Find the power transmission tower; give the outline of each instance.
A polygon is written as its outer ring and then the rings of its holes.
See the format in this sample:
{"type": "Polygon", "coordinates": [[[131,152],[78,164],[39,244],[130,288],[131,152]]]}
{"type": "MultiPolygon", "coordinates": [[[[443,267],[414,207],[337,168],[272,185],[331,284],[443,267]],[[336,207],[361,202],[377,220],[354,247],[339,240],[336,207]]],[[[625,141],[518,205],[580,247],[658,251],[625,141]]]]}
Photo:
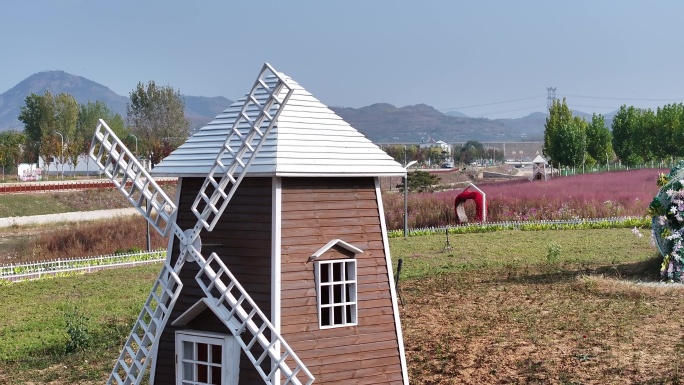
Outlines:
{"type": "Polygon", "coordinates": [[[558,87],[547,87],[547,110],[551,110],[550,109],[556,99],[555,93],[557,88],[558,87]]]}

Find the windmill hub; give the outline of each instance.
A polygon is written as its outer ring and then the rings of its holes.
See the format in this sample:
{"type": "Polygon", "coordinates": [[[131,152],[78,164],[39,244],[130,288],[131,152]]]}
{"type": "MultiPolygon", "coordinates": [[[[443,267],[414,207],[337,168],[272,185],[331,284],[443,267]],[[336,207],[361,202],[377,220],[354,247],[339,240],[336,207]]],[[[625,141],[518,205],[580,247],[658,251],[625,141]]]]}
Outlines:
{"type": "Polygon", "coordinates": [[[185,238],[179,239],[181,254],[185,259],[185,261],[193,261],[192,253],[188,253],[188,249],[191,244],[193,248],[197,253],[201,253],[202,246],[202,242],[200,237],[198,233],[193,229],[188,229],[184,231],[185,238]]]}

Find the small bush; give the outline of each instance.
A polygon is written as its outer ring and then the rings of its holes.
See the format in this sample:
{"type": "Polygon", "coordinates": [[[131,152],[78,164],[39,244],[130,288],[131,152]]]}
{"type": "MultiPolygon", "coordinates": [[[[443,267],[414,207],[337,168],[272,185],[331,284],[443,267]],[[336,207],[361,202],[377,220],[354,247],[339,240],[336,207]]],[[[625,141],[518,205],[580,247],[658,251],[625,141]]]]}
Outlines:
{"type": "Polygon", "coordinates": [[[92,338],[91,333],[88,327],[88,317],[80,312],[78,308],[75,307],[67,311],[64,315],[66,323],[66,332],[69,338],[65,347],[66,353],[73,353],[85,350],[92,342],[92,338]]]}
{"type": "Polygon", "coordinates": [[[549,263],[553,263],[558,261],[561,253],[561,246],[554,242],[552,242],[548,244],[546,258],[549,263]]]}

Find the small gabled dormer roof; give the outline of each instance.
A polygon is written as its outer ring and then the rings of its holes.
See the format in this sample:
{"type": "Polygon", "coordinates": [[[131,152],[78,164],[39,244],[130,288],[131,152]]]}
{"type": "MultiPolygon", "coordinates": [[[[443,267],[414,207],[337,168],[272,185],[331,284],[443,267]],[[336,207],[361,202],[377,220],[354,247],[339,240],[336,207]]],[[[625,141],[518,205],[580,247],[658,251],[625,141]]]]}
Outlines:
{"type": "MultiPolygon", "coordinates": [[[[402,166],[293,80],[282,74],[293,90],[293,94],[285,105],[273,129],[248,170],[247,176],[402,176],[406,173],[402,166]]],[[[229,132],[237,117],[245,98],[241,98],[201,129],[167,157],[150,172],[155,176],[170,176],[177,177],[192,176],[203,177],[207,175],[229,132]]],[[[223,159],[223,164],[229,164],[231,158],[227,154],[223,159]]],[[[256,94],[257,98],[262,97],[261,103],[265,102],[265,95],[256,94]]],[[[268,81],[275,83],[276,79],[273,75],[268,81]]],[[[248,111],[256,117],[257,111],[248,111]]],[[[240,132],[247,133],[247,127],[240,132]]]]}
{"type": "Polygon", "coordinates": [[[364,252],[362,250],[344,241],[339,239],[333,239],[310,256],[308,260],[309,262],[314,260],[319,257],[327,251],[335,246],[339,246],[349,251],[354,254],[360,254],[364,252]]]}

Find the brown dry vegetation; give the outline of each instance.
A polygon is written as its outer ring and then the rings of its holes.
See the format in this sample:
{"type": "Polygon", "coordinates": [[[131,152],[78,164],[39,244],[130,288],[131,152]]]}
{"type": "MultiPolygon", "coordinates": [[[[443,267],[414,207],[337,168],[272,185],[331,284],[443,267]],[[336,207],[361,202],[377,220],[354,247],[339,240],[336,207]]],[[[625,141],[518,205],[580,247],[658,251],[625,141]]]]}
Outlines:
{"type": "MultiPolygon", "coordinates": [[[[80,258],[90,256],[106,255],[115,252],[140,249],[146,249],[146,222],[140,215],[115,218],[99,221],[64,223],[56,225],[46,225],[31,227],[14,227],[0,231],[0,264],[17,263],[21,262],[51,260],[59,258],[80,258]]],[[[152,228],[150,232],[152,249],[165,248],[167,244],[167,238],[163,238],[152,228]]]]}
{"type": "MultiPolygon", "coordinates": [[[[77,258],[109,254],[117,251],[146,248],[146,222],[142,217],[136,215],[105,220],[30,226],[17,226],[0,229],[0,264],[48,260],[60,258],[77,258]]],[[[35,215],[53,212],[67,212],[122,208],[127,208],[131,206],[117,189],[94,189],[92,190],[0,195],[0,211],[5,216],[35,215]]],[[[160,237],[153,228],[150,233],[153,249],[167,247],[167,239],[160,237]]],[[[174,194],[175,186],[163,186],[168,194],[174,194]]]]}
{"type": "Polygon", "coordinates": [[[412,382],[423,384],[680,384],[684,379],[679,366],[684,354],[684,340],[680,333],[681,323],[678,316],[684,292],[680,286],[651,286],[610,278],[569,274],[524,275],[515,271],[500,271],[499,274],[485,275],[478,273],[440,275],[406,282],[402,288],[405,305],[402,309],[402,319],[412,382]]]}
{"type": "MultiPolygon", "coordinates": [[[[461,282],[477,286],[477,290],[464,292],[447,283],[448,290],[442,290],[408,305],[404,312],[406,318],[420,317],[421,329],[405,330],[413,374],[422,384],[545,383],[673,383],[681,380],[678,365],[684,353],[678,336],[666,344],[667,331],[679,326],[670,315],[678,310],[682,297],[681,290],[663,291],[655,288],[643,288],[625,291],[613,291],[614,282],[586,279],[570,283],[497,285],[476,280],[461,282]],[[579,313],[564,307],[564,303],[573,304],[581,301],[586,310],[579,313]],[[670,299],[669,306],[650,302],[653,298],[664,296],[670,299]],[[643,345],[662,347],[644,352],[643,345]],[[598,320],[608,313],[611,319],[598,320]]],[[[421,290],[424,284],[439,287],[445,283],[431,279],[424,282],[413,282],[407,290],[421,290]]]]}
{"type": "Polygon", "coordinates": [[[681,334],[682,323],[678,315],[684,295],[682,284],[658,284],[660,261],[646,236],[637,237],[628,229],[606,229],[601,230],[525,231],[504,231],[487,234],[465,234],[451,237],[451,249],[445,250],[445,237],[439,236],[390,239],[393,256],[404,260],[400,290],[404,305],[400,309],[411,382],[417,384],[675,384],[684,383],[679,364],[684,355],[684,338],[681,334]],[[552,252],[552,245],[558,245],[558,254],[552,252]]]}

